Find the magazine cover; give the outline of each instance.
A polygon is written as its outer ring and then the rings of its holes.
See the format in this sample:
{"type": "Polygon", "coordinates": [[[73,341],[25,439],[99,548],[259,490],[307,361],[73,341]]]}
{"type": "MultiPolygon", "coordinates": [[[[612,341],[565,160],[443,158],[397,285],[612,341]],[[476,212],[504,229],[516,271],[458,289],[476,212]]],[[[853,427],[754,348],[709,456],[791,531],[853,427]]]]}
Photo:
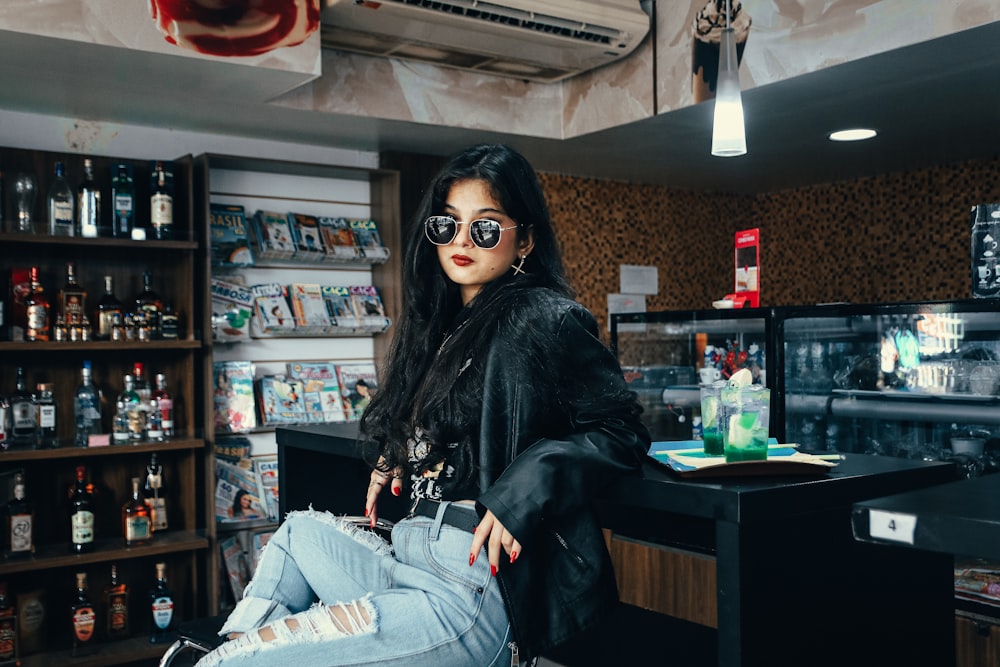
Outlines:
{"type": "Polygon", "coordinates": [[[337,328],[352,330],[359,328],[360,324],[354,313],[349,286],[342,286],[322,285],[321,290],[326,307],[327,313],[332,325],[337,328]]]}
{"type": "Polygon", "coordinates": [[[259,497],[243,488],[224,479],[217,479],[216,483],[215,504],[215,514],[218,521],[231,523],[235,522],[261,519],[265,516],[259,497]]]}
{"type": "Polygon", "coordinates": [[[349,421],[358,420],[378,387],[375,365],[371,363],[337,364],[337,374],[346,416],[349,421]]]}
{"type": "Polygon", "coordinates": [[[258,210],[254,215],[254,233],[256,237],[258,250],[265,255],[285,258],[293,256],[296,251],[296,247],[287,215],[271,211],[258,210]]]}
{"type": "Polygon", "coordinates": [[[297,328],[306,328],[318,332],[325,331],[331,324],[323,297],[320,285],[313,283],[294,283],[287,285],[293,314],[295,316],[297,328]]]}
{"type": "Polygon", "coordinates": [[[355,261],[359,255],[355,243],[354,235],[346,218],[338,217],[318,217],[320,229],[327,254],[331,259],[339,261],[355,261]]]}
{"type": "Polygon", "coordinates": [[[236,535],[232,535],[219,542],[222,560],[235,602],[241,601],[246,586],[249,582],[251,574],[242,545],[236,535]]]}
{"type": "Polygon", "coordinates": [[[385,315],[384,305],[382,301],[377,287],[370,285],[356,285],[349,288],[353,310],[360,326],[365,330],[377,332],[385,330],[388,326],[389,322],[385,315]]]}
{"type": "Polygon", "coordinates": [[[250,323],[253,312],[254,298],[251,289],[247,286],[212,277],[210,286],[212,312],[211,321],[213,342],[230,343],[244,342],[250,338],[250,323]]]}
{"type": "Polygon", "coordinates": [[[295,330],[295,319],[289,305],[287,288],[279,283],[264,283],[252,286],[251,290],[254,295],[254,310],[257,327],[264,333],[280,333],[295,330]]]}
{"type": "Polygon", "coordinates": [[[297,423],[307,423],[303,396],[302,382],[282,376],[269,375],[261,377],[258,382],[260,415],[265,425],[297,423]]]}
{"type": "Polygon", "coordinates": [[[211,256],[213,264],[224,266],[249,266],[254,264],[253,256],[251,250],[244,207],[239,205],[228,205],[212,203],[210,207],[210,236],[211,256]]]}
{"type": "Polygon", "coordinates": [[[267,456],[255,457],[251,461],[259,489],[259,494],[263,501],[262,505],[269,520],[279,521],[279,487],[278,460],[276,454],[267,456]]]}
{"type": "Polygon", "coordinates": [[[288,376],[302,381],[304,394],[308,396],[312,394],[318,397],[319,403],[318,415],[311,413],[314,409],[307,400],[306,409],[309,421],[332,422],[343,422],[346,418],[335,365],[331,362],[289,362],[286,366],[288,376]]]}
{"type": "Polygon", "coordinates": [[[304,253],[322,256],[325,254],[325,247],[320,233],[318,220],[315,216],[289,212],[288,219],[292,227],[293,235],[298,253],[304,253]]]}
{"type": "Polygon", "coordinates": [[[245,432],[256,428],[257,424],[253,389],[255,368],[252,361],[224,361],[213,363],[213,385],[214,423],[216,432],[245,432]]]}
{"type": "Polygon", "coordinates": [[[260,529],[251,534],[250,554],[251,576],[255,573],[263,549],[274,534],[274,529],[260,529]]]}
{"type": "Polygon", "coordinates": [[[389,250],[383,244],[375,221],[356,219],[349,222],[359,254],[363,257],[370,260],[385,261],[389,255],[389,250]]]}

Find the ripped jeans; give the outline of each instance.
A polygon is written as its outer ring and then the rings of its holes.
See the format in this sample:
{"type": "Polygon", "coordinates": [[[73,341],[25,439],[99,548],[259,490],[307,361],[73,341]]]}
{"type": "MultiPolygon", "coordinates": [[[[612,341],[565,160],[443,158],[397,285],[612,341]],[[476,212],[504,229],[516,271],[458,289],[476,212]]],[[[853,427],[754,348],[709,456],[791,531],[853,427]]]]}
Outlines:
{"type": "Polygon", "coordinates": [[[219,634],[244,633],[199,660],[198,667],[276,665],[295,667],[402,664],[411,667],[511,665],[509,623],[496,579],[491,576],[485,548],[470,568],[468,561],[472,534],[441,522],[446,503],[442,503],[436,519],[417,516],[399,521],[392,530],[392,546],[374,534],[344,523],[329,513],[311,510],[291,512],[264,548],[256,573],[219,634]],[[259,628],[270,629],[262,639],[259,628]]]}

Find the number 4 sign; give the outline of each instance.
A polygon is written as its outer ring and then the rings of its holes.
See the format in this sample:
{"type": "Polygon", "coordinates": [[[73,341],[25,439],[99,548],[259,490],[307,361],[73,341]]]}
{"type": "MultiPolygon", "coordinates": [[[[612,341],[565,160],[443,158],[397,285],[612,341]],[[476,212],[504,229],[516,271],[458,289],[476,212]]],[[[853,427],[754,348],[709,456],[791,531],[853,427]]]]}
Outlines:
{"type": "Polygon", "coordinates": [[[871,537],[905,543],[913,545],[917,516],[871,509],[869,513],[869,533],[871,537]]]}

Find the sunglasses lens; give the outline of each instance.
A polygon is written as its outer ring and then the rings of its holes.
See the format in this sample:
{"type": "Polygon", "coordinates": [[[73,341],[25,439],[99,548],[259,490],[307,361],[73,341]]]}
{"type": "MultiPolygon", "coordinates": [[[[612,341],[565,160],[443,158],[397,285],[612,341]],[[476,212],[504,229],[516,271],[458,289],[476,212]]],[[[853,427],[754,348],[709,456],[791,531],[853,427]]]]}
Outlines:
{"type": "Polygon", "coordinates": [[[447,216],[434,216],[427,219],[425,223],[425,233],[427,237],[433,244],[440,245],[447,245],[454,239],[457,233],[457,223],[454,219],[447,216]]]}
{"type": "Polygon", "coordinates": [[[470,235],[474,244],[479,247],[485,249],[491,249],[497,246],[500,240],[501,234],[501,228],[499,222],[493,220],[481,219],[472,222],[470,226],[470,235]]]}

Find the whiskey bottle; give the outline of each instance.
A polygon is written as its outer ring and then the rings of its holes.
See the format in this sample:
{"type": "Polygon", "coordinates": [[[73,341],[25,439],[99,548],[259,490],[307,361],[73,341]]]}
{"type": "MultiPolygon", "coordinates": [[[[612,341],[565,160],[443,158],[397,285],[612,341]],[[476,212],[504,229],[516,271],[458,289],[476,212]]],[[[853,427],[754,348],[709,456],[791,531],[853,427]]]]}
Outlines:
{"type": "Polygon", "coordinates": [[[163,485],[163,466],[159,463],[157,452],[153,452],[147,470],[145,489],[146,501],[150,508],[151,513],[152,527],[154,533],[168,528],[166,497],[163,485]]]}
{"type": "Polygon", "coordinates": [[[174,435],[173,404],[173,399],[171,394],[168,390],[165,374],[161,373],[157,373],[155,377],[155,387],[152,393],[152,398],[157,401],[157,408],[161,416],[163,435],[165,439],[171,439],[174,435]]]}
{"type": "Polygon", "coordinates": [[[85,359],[81,371],[81,382],[75,394],[74,405],[75,429],[74,444],[79,447],[88,447],[90,436],[102,433],[101,401],[101,393],[93,382],[91,362],[85,359]]]}
{"type": "Polygon", "coordinates": [[[79,341],[80,332],[86,312],[86,303],[87,291],[77,283],[75,262],[66,262],[66,281],[63,287],[58,291],[56,312],[62,316],[67,329],[71,334],[69,338],[73,339],[72,329],[77,329],[76,337],[79,341]]]}
{"type": "Polygon", "coordinates": [[[90,599],[87,574],[79,571],[76,575],[76,592],[70,607],[70,616],[72,631],[72,650],[71,655],[75,657],[94,653],[96,641],[96,611],[90,599]]]}
{"type": "Polygon", "coordinates": [[[166,182],[166,174],[162,162],[156,162],[153,175],[153,187],[150,200],[151,218],[151,223],[153,238],[159,240],[167,240],[173,238],[173,199],[166,182]]]}
{"type": "Polygon", "coordinates": [[[59,446],[57,416],[58,412],[56,403],[53,394],[53,383],[43,382],[36,385],[37,391],[36,398],[37,444],[39,448],[55,448],[59,446]]]}
{"type": "Polygon", "coordinates": [[[29,391],[24,369],[23,367],[17,367],[15,391],[9,398],[11,420],[10,441],[13,448],[34,448],[37,444],[37,406],[34,395],[29,391]]]}
{"type": "Polygon", "coordinates": [[[128,585],[118,580],[118,573],[116,564],[112,564],[110,582],[104,591],[103,600],[106,613],[106,626],[105,630],[106,636],[109,640],[115,640],[127,638],[129,634],[128,600],[129,594],[128,585]]]}
{"type": "Polygon", "coordinates": [[[55,164],[55,175],[48,192],[48,198],[49,234],[60,236],[74,236],[75,232],[74,203],[73,191],[65,177],[64,163],[58,160],[55,164]]]}
{"type": "Polygon", "coordinates": [[[4,554],[6,558],[12,558],[31,555],[36,550],[33,539],[34,517],[33,506],[27,497],[23,472],[16,472],[14,479],[13,498],[6,504],[6,532],[7,536],[4,554]]]}
{"type": "Polygon", "coordinates": [[[52,327],[51,332],[51,339],[55,342],[64,342],[69,340],[69,334],[63,316],[57,313],[55,322],[52,327]]]}
{"type": "Polygon", "coordinates": [[[132,234],[134,215],[134,183],[128,165],[119,163],[114,166],[112,181],[112,197],[113,213],[112,236],[119,238],[130,239],[132,234]]]}
{"type": "Polygon", "coordinates": [[[30,287],[29,292],[25,297],[26,321],[25,340],[44,342],[49,340],[50,334],[50,305],[39,280],[39,273],[37,265],[30,268],[30,287]]]}
{"type": "Polygon", "coordinates": [[[20,643],[16,610],[9,599],[6,581],[0,584],[0,665],[20,665],[20,643]]]}
{"type": "Polygon", "coordinates": [[[156,566],[156,580],[148,595],[151,610],[152,630],[150,638],[150,643],[169,643],[173,641],[174,619],[174,597],[172,591],[167,587],[166,566],[165,562],[158,562],[156,566]]]}
{"type": "Polygon", "coordinates": [[[93,161],[87,157],[84,161],[84,176],[77,193],[78,227],[79,236],[86,238],[96,238],[100,236],[101,220],[101,193],[94,179],[93,168],[93,161]]]}
{"type": "Polygon", "coordinates": [[[135,300],[136,315],[144,317],[149,326],[152,338],[158,338],[161,330],[161,315],[164,311],[164,303],[160,296],[152,287],[152,273],[148,270],[143,273],[143,289],[137,296],[135,300]]]}
{"type": "Polygon", "coordinates": [[[152,536],[150,510],[140,493],[140,477],[131,478],[132,490],[131,496],[122,507],[121,513],[122,517],[123,532],[126,546],[134,546],[150,543],[152,536]]]}
{"type": "Polygon", "coordinates": [[[97,324],[97,330],[95,336],[98,340],[111,340],[115,318],[116,314],[120,320],[123,316],[124,306],[114,293],[114,283],[112,275],[104,275],[104,294],[97,305],[95,317],[97,324]]]}
{"type": "Polygon", "coordinates": [[[123,389],[116,401],[123,404],[125,415],[128,421],[129,441],[136,442],[142,440],[144,436],[145,426],[145,411],[139,397],[134,387],[134,377],[130,374],[125,374],[123,382],[123,389]]]}
{"type": "Polygon", "coordinates": [[[71,525],[71,552],[76,553],[83,553],[93,551],[94,547],[95,529],[94,503],[93,496],[85,481],[85,466],[76,466],[76,485],[70,501],[71,525]]]}

